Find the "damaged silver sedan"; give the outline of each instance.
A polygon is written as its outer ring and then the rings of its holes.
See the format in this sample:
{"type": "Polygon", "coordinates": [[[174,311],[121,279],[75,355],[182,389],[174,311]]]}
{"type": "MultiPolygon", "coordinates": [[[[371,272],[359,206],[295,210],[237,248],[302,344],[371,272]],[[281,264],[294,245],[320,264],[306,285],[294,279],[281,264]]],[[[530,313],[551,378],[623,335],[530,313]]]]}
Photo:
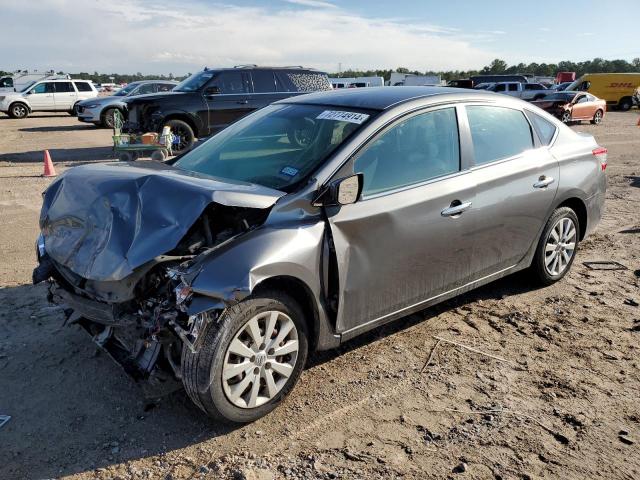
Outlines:
{"type": "Polygon", "coordinates": [[[169,165],[152,162],[81,166],[70,169],[45,190],[33,283],[48,282],[49,299],[64,306],[68,322],[79,324],[138,380],[154,386],[183,385],[193,402],[213,418],[236,422],[254,421],[276,407],[298,380],[310,351],[332,348],[354,336],[525,268],[543,285],[560,280],[570,268],[580,241],[596,227],[604,204],[606,153],[589,135],[578,134],[538,108],[517,100],[488,93],[442,88],[388,88],[319,93],[283,100],[244,118],[169,165]]]}

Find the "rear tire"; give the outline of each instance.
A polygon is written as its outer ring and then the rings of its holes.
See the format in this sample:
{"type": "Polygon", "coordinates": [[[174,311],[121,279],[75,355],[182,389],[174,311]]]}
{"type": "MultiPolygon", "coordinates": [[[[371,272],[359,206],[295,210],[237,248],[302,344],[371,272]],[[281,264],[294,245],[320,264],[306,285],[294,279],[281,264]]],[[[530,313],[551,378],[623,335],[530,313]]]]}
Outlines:
{"type": "Polygon", "coordinates": [[[593,119],[591,120],[591,124],[598,125],[600,124],[602,120],[603,114],[602,110],[597,110],[594,115],[593,119]]]}
{"type": "Polygon", "coordinates": [[[29,114],[29,110],[27,106],[23,103],[19,102],[14,102],[9,108],[8,112],[10,117],[16,119],[26,118],[29,114]]]}
{"type": "Polygon", "coordinates": [[[224,422],[245,423],[254,421],[275,409],[292,389],[299,378],[306,362],[308,350],[308,336],[306,323],[301,309],[295,300],[283,293],[276,291],[267,291],[262,294],[251,297],[227,309],[216,319],[211,321],[201,334],[204,338],[198,351],[194,353],[185,345],[182,350],[182,377],[186,392],[194,403],[213,419],[224,422]],[[278,349],[286,349],[288,353],[278,356],[278,349]],[[255,339],[254,331],[259,338],[255,339]]]}
{"type": "Polygon", "coordinates": [[[629,97],[623,97],[625,98],[621,99],[618,105],[619,110],[623,111],[627,111],[631,109],[633,103],[631,98],[629,97]]]}
{"type": "Polygon", "coordinates": [[[546,224],[538,243],[530,269],[532,277],[541,285],[551,285],[564,277],[570,269],[575,258],[578,247],[580,234],[580,227],[577,215],[571,208],[562,207],[555,210],[546,224]]]}
{"type": "MultiPolygon", "coordinates": [[[[195,141],[195,135],[190,125],[181,120],[174,119],[165,122],[162,126],[170,126],[172,134],[179,137],[179,142],[172,146],[173,153],[177,155],[181,154],[191,149],[195,141]]],[[[161,127],[160,132],[163,131],[161,127]]]]}

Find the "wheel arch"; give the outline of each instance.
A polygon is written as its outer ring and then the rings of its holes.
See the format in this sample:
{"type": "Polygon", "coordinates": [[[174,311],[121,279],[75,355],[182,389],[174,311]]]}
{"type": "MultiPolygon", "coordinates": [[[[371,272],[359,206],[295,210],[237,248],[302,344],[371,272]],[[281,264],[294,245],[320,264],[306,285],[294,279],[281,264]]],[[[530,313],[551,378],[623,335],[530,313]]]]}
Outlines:
{"type": "Polygon", "coordinates": [[[585,236],[587,230],[588,214],[586,204],[581,198],[573,196],[575,197],[570,197],[564,200],[556,206],[556,209],[564,207],[568,207],[574,211],[578,217],[580,234],[579,236],[579,240],[583,240],[585,236]]]}
{"type": "Polygon", "coordinates": [[[252,294],[257,295],[265,291],[274,290],[290,295],[293,299],[297,301],[303,312],[305,321],[310,332],[309,345],[309,350],[312,351],[316,349],[318,343],[320,318],[319,313],[311,288],[305,282],[298,278],[287,275],[281,275],[267,278],[263,280],[254,287],[252,294]]]}
{"type": "Polygon", "coordinates": [[[29,103],[22,99],[20,99],[12,101],[8,108],[10,110],[13,106],[17,104],[21,104],[25,106],[30,114],[31,112],[32,114],[32,109],[29,103]]]}
{"type": "Polygon", "coordinates": [[[195,139],[201,137],[202,130],[194,118],[187,113],[176,112],[165,115],[159,125],[160,129],[166,122],[173,120],[178,120],[183,121],[189,125],[193,131],[195,139]]]}

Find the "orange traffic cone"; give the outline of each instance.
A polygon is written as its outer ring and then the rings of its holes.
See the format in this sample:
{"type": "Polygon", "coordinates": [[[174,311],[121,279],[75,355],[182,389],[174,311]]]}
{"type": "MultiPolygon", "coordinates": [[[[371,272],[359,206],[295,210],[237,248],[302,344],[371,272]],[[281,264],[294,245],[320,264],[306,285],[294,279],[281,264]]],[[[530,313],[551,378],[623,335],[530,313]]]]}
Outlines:
{"type": "Polygon", "coordinates": [[[57,175],[52,161],[48,150],[44,150],[44,171],[43,176],[46,177],[56,177],[57,175]]]}

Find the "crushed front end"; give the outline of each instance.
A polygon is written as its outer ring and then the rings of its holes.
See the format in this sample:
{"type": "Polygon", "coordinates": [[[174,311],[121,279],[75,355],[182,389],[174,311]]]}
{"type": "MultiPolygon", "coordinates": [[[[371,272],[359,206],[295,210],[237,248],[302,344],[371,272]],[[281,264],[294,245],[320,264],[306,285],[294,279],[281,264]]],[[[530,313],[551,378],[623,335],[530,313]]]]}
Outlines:
{"type": "Polygon", "coordinates": [[[38,264],[33,273],[33,284],[47,282],[48,300],[63,307],[67,324],[78,324],[133,377],[143,383],[146,395],[157,396],[181,388],[181,353],[184,348],[199,349],[200,334],[208,322],[214,321],[227,305],[216,298],[195,298],[189,283],[198,275],[196,261],[264,222],[274,199],[228,187],[227,196],[219,189],[214,193],[206,188],[212,183],[180,175],[168,168],[152,171],[136,166],[95,171],[96,167],[75,167],[53,183],[45,193],[40,222],[41,233],[36,246],[38,264]],[[226,202],[231,196],[239,206],[217,203],[215,199],[226,202]]]}

